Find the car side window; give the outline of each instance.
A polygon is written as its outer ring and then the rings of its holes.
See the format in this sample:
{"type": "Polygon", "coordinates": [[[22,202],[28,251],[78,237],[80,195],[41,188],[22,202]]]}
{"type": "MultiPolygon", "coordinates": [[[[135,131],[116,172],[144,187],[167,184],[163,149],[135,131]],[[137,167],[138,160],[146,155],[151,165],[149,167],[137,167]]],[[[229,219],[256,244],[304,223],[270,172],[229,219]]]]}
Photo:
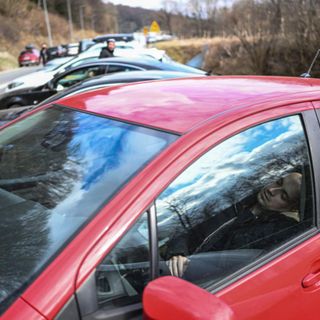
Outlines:
{"type": "Polygon", "coordinates": [[[55,82],[54,87],[59,91],[71,86],[86,79],[94,77],[100,75],[104,74],[105,68],[104,66],[90,66],[92,67],[88,67],[76,70],[67,74],[60,78],[55,82]]]}
{"type": "Polygon", "coordinates": [[[133,67],[122,65],[109,65],[108,68],[107,72],[108,74],[112,73],[121,72],[134,71],[141,70],[141,69],[133,67]]]}
{"type": "Polygon", "coordinates": [[[296,115],[272,121],[253,127],[234,136],[219,144],[197,160],[166,188],[156,201],[160,263],[160,274],[165,275],[170,274],[181,277],[203,287],[213,284],[248,265],[312,227],[314,223],[311,170],[307,142],[300,116],[296,115]]]}
{"type": "Polygon", "coordinates": [[[96,287],[98,304],[99,308],[108,307],[120,307],[132,304],[141,301],[142,293],[144,287],[150,279],[149,246],[148,223],[148,216],[145,212],[125,236],[124,236],[96,269],[96,287]]]}

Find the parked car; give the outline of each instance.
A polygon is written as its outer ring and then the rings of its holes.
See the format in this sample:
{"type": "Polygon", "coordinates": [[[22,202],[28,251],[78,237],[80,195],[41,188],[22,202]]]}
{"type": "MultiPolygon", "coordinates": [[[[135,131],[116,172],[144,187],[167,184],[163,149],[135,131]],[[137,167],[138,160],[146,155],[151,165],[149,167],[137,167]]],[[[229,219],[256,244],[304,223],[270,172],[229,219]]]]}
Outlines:
{"type": "Polygon", "coordinates": [[[105,65],[92,63],[85,66],[72,69],[56,77],[45,85],[38,88],[32,89],[18,90],[17,92],[5,94],[0,97],[0,109],[4,109],[10,108],[7,113],[5,112],[0,113],[0,121],[11,120],[15,118],[11,108],[17,108],[17,117],[23,113],[18,108],[24,106],[40,105],[54,101],[63,97],[73,95],[82,92],[107,86],[141,81],[165,79],[171,78],[194,77],[200,77],[204,75],[190,73],[160,70],[126,71],[118,72],[101,76],[96,76],[92,78],[91,72],[97,72],[98,66],[105,65]],[[65,83],[68,78],[69,87],[61,92],[61,83],[65,83]]]}
{"type": "Polygon", "coordinates": [[[127,83],[158,80],[165,79],[183,78],[188,77],[188,78],[195,77],[204,77],[200,74],[180,72],[161,70],[142,70],[144,71],[119,72],[90,78],[74,85],[69,88],[58,93],[41,102],[39,106],[49,103],[62,98],[80,93],[86,92],[90,90],[103,88],[108,86],[119,85],[127,83]]]}
{"type": "MultiPolygon", "coordinates": [[[[136,57],[139,55],[153,58],[160,61],[167,62],[173,61],[166,53],[165,50],[160,50],[156,48],[143,48],[137,43],[132,41],[128,42],[120,41],[116,43],[116,47],[114,51],[114,57],[136,57]]],[[[93,45],[89,48],[88,48],[86,52],[87,54],[95,52],[98,57],[102,49],[107,44],[99,42],[93,45]]]]}
{"type": "Polygon", "coordinates": [[[59,46],[55,46],[47,48],[47,51],[48,61],[58,58],[63,57],[67,55],[67,50],[66,46],[58,45],[59,46]]]}
{"type": "Polygon", "coordinates": [[[1,128],[0,197],[1,225],[1,278],[0,305],[3,319],[114,319],[137,318],[143,314],[146,319],[222,319],[231,319],[235,314],[237,319],[316,319],[319,307],[319,234],[318,219],[319,177],[320,102],[319,98],[320,82],[314,79],[275,77],[208,77],[147,82],[104,88],[64,98],[36,109],[1,128]]]}
{"type": "Polygon", "coordinates": [[[57,65],[56,67],[47,69],[45,67],[41,70],[16,78],[12,81],[8,83],[5,89],[5,92],[11,92],[17,90],[28,88],[32,88],[43,85],[53,78],[57,73],[62,73],[68,69],[72,68],[81,64],[89,62],[98,60],[98,56],[97,52],[83,52],[83,53],[69,60],[62,64],[57,65]]]}
{"type": "Polygon", "coordinates": [[[66,46],[67,48],[67,52],[65,53],[69,56],[71,56],[78,55],[79,51],[79,43],[71,43],[66,46]]]}
{"type": "MultiPolygon", "coordinates": [[[[14,92],[14,91],[27,88],[32,89],[44,85],[54,78],[58,73],[62,73],[74,67],[82,65],[89,62],[102,61],[98,57],[96,51],[90,52],[87,51],[52,70],[47,71],[44,69],[35,73],[33,73],[17,78],[8,84],[4,92],[14,92]]],[[[128,63],[132,65],[141,66],[140,70],[143,69],[163,70],[183,72],[192,73],[196,73],[204,75],[206,74],[204,71],[197,69],[175,62],[171,60],[167,61],[158,61],[155,59],[145,56],[134,56],[130,55],[130,57],[119,57],[107,58],[110,63],[124,64],[128,63]]],[[[124,72],[125,68],[121,67],[116,70],[124,72]]]]}
{"type": "Polygon", "coordinates": [[[91,39],[83,39],[79,41],[79,53],[81,53],[85,51],[93,45],[96,43],[91,39]]]}
{"type": "Polygon", "coordinates": [[[20,52],[18,59],[18,62],[20,67],[26,66],[39,65],[40,54],[38,49],[37,49],[32,45],[27,45],[24,50],[20,52]]]}
{"type": "Polygon", "coordinates": [[[67,89],[57,93],[57,90],[51,90],[53,95],[51,97],[50,94],[50,89],[46,89],[45,95],[41,89],[39,92],[35,91],[22,93],[18,95],[22,101],[23,99],[26,106],[21,107],[18,103],[16,106],[12,106],[8,109],[4,109],[0,110],[0,125],[2,125],[17,118],[23,114],[41,106],[55,101],[61,98],[89,91],[95,89],[116,85],[128,83],[153,80],[168,79],[188,77],[200,77],[203,75],[193,74],[188,74],[183,72],[179,72],[158,70],[146,70],[144,71],[118,72],[119,73],[109,74],[88,79],[74,85],[67,89]],[[33,104],[44,98],[46,96],[50,96],[48,98],[35,105],[33,104]]]}

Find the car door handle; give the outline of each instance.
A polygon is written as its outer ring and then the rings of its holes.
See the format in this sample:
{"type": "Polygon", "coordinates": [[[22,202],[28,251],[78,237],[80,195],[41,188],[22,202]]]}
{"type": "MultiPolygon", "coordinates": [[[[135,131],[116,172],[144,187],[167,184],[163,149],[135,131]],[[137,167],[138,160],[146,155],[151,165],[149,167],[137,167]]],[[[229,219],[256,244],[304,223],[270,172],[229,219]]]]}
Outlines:
{"type": "Polygon", "coordinates": [[[320,284],[320,269],[319,271],[312,273],[308,274],[302,281],[302,285],[305,289],[306,288],[313,286],[319,282],[319,286],[320,284]]]}

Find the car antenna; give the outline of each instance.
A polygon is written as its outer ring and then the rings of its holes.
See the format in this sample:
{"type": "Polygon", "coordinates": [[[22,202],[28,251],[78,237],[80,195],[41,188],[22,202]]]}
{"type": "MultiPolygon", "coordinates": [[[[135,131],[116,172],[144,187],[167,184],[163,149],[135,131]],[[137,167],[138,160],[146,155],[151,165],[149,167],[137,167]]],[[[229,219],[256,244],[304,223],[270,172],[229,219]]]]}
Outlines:
{"type": "Polygon", "coordinates": [[[300,77],[309,78],[311,77],[311,72],[314,65],[320,53],[320,49],[318,49],[316,55],[315,55],[313,60],[307,72],[306,73],[302,73],[300,76],[300,77]]]}

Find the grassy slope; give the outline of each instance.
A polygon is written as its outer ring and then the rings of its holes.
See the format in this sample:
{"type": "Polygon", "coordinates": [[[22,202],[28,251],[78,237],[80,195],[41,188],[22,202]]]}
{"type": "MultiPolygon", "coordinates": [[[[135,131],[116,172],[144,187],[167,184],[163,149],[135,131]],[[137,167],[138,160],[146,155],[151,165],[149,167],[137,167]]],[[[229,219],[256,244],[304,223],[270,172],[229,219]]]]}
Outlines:
{"type": "MultiPolygon", "coordinates": [[[[18,67],[17,58],[20,52],[27,44],[31,43],[40,48],[42,43],[48,43],[47,31],[43,11],[27,2],[24,7],[19,7],[21,11],[17,14],[8,12],[6,16],[0,15],[0,71],[18,67]]],[[[52,38],[54,45],[70,43],[68,22],[58,15],[50,14],[49,17],[51,28],[52,38]]],[[[95,37],[96,33],[90,30],[86,30],[82,31],[74,28],[72,42],[77,42],[81,39],[95,37]]]]}
{"type": "Polygon", "coordinates": [[[7,52],[0,52],[0,71],[12,69],[12,68],[16,68],[18,65],[16,57],[12,55],[7,52]]]}

